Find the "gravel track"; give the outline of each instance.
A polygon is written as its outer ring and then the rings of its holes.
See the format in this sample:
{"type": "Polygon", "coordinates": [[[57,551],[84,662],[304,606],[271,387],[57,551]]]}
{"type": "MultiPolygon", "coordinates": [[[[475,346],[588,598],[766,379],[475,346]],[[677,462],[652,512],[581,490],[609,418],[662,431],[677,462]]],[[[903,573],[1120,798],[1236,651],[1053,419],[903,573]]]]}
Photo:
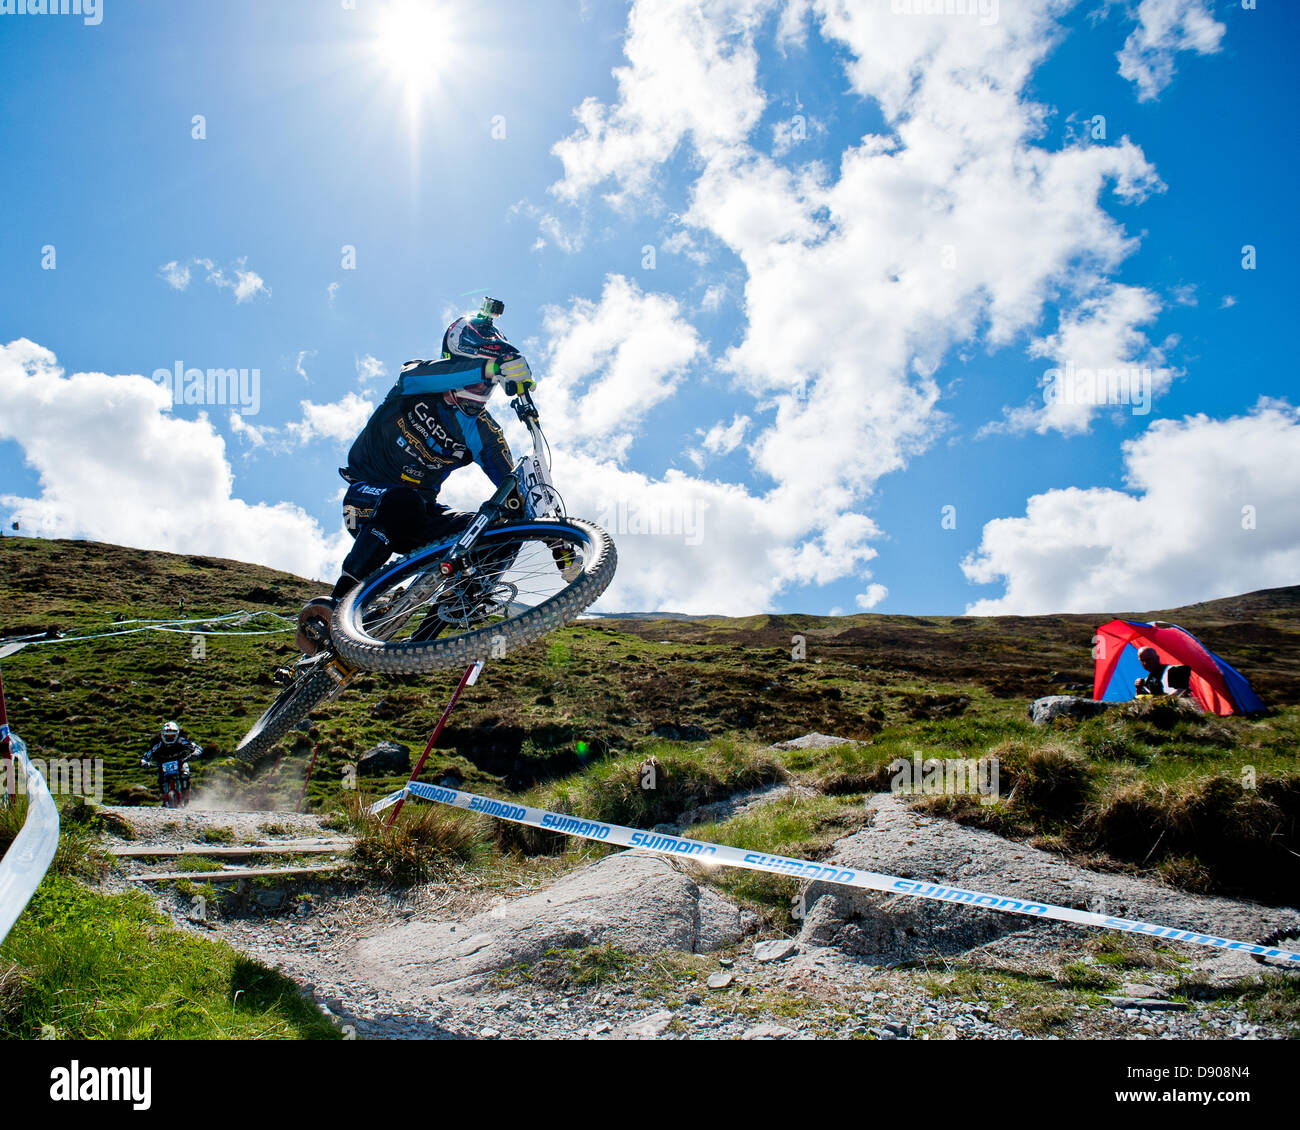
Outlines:
{"type": "MultiPolygon", "coordinates": [[[[381,985],[359,956],[360,943],[417,923],[461,923],[554,885],[535,884],[531,889],[494,890],[480,877],[466,873],[455,882],[434,884],[406,892],[385,892],[333,880],[293,888],[305,896],[271,909],[252,899],[240,912],[194,920],[187,900],[167,888],[153,893],[182,927],[223,941],[291,977],[331,1013],[349,1036],[385,1039],[607,1039],[1026,1038],[1233,1039],[1286,1038],[1282,1029],[1252,1022],[1237,1002],[1192,1002],[1185,1009],[1125,1008],[1122,1004],[1057,1001],[1052,1024],[1035,1023],[1035,1012],[961,993],[944,995],[957,967],[890,968],[832,947],[789,938],[788,956],[760,961],[754,936],[694,959],[691,978],[669,976],[682,959],[653,954],[624,977],[591,986],[548,987],[507,972],[440,990],[438,985],[381,985]],[[711,973],[728,984],[712,990],[703,983],[711,973]]],[[[346,839],[309,814],[132,808],[112,810],[134,824],[139,842],[164,845],[202,844],[213,829],[228,829],[235,843],[287,839],[346,839]]],[[[1047,979],[1069,962],[1090,961],[1085,935],[1047,938],[1031,925],[962,955],[985,973],[1004,970],[1047,979]]],[[[1153,967],[1123,976],[1143,983],[1125,988],[1162,994],[1175,985],[1172,971],[1153,967]]],[[[726,809],[738,811],[785,796],[784,788],[733,797],[726,809]]],[[[950,836],[948,823],[916,818],[909,834],[923,838],[930,827],[950,836]]],[[[119,874],[106,882],[109,887],[138,886],[119,874]]],[[[1023,846],[1007,844],[1009,854],[1024,854],[1023,846]]]]}

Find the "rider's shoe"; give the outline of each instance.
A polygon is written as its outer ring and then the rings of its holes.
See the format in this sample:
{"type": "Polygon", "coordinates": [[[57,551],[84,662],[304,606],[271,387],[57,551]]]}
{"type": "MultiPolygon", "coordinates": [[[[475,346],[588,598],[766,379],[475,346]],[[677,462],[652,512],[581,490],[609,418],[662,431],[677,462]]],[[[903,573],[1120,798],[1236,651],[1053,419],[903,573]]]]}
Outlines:
{"type": "Polygon", "coordinates": [[[313,656],[329,645],[331,617],[338,601],[332,597],[317,597],[307,603],[299,614],[296,641],[297,648],[308,656],[313,656]]]}

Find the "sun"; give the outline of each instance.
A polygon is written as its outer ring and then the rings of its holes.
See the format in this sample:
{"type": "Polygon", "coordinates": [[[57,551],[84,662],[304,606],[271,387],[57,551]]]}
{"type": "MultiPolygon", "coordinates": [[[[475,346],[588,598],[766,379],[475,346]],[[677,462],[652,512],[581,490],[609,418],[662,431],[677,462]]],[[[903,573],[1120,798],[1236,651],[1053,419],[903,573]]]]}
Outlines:
{"type": "Polygon", "coordinates": [[[372,47],[374,54],[391,79],[401,87],[410,105],[417,103],[434,88],[454,37],[453,21],[446,5],[440,0],[393,0],[378,15],[372,47]]]}

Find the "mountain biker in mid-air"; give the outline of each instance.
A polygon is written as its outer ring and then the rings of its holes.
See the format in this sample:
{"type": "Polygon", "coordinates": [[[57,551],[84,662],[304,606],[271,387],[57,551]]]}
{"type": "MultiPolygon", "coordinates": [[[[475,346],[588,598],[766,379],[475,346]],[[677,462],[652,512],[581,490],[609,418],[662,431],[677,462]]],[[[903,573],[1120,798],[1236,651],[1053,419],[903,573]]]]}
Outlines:
{"type": "Polygon", "coordinates": [[[160,738],[141,759],[141,767],[157,767],[160,792],[165,789],[162,768],[166,762],[178,761],[180,770],[181,804],[188,804],[190,789],[190,773],[189,760],[201,757],[203,748],[182,735],[179,725],[174,721],[167,721],[161,728],[160,738]]]}
{"type": "Polygon", "coordinates": [[[441,359],[407,361],[402,368],[397,381],[350,449],[347,466],[339,471],[349,485],[343,500],[345,524],[355,540],[330,596],[313,599],[300,613],[297,645],[306,655],[314,655],[328,640],[330,617],[339,600],[394,553],[402,554],[462,530],[474,515],[452,510],[436,500],[440,487],[453,470],[477,462],[497,487],[512,473],[513,462],[508,443],[486,404],[496,383],[503,383],[511,394],[535,387],[527,361],[492,322],[505,310],[502,302],[487,298],[478,314],[457,318],[443,334],[441,359]]]}

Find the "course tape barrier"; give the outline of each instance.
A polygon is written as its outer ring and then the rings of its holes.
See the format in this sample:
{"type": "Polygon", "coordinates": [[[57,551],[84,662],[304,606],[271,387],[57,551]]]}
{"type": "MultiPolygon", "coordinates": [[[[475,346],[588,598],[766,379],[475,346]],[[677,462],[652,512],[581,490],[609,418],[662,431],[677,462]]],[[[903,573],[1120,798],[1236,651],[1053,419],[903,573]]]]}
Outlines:
{"type": "Polygon", "coordinates": [[[65,644],[149,632],[166,632],[189,635],[216,636],[246,636],[280,634],[296,630],[296,621],[281,614],[268,611],[249,612],[243,610],[223,615],[188,619],[126,620],[116,622],[114,630],[77,636],[52,636],[45,633],[0,640],[3,655],[11,654],[25,647],[55,644],[65,644]],[[240,624],[267,616],[282,622],[287,626],[273,629],[239,630],[234,627],[220,627],[213,629],[213,625],[240,624]],[[122,624],[138,624],[143,626],[123,628],[122,624]]]}
{"type": "Polygon", "coordinates": [[[59,834],[59,818],[57,809],[44,779],[27,758],[25,743],[14,733],[8,732],[10,754],[17,769],[21,769],[25,776],[27,811],[24,825],[0,860],[0,943],[4,940],[43,878],[57,850],[59,834]]]}
{"type": "Polygon", "coordinates": [[[413,782],[369,806],[368,812],[373,816],[408,796],[476,812],[549,831],[630,848],[639,848],[701,864],[730,866],[791,877],[984,908],[1041,919],[1049,919],[1247,953],[1300,964],[1300,953],[1260,944],[1232,940],[1203,933],[1060,906],[849,868],[835,863],[817,863],[576,817],[435,785],[413,782]]]}

